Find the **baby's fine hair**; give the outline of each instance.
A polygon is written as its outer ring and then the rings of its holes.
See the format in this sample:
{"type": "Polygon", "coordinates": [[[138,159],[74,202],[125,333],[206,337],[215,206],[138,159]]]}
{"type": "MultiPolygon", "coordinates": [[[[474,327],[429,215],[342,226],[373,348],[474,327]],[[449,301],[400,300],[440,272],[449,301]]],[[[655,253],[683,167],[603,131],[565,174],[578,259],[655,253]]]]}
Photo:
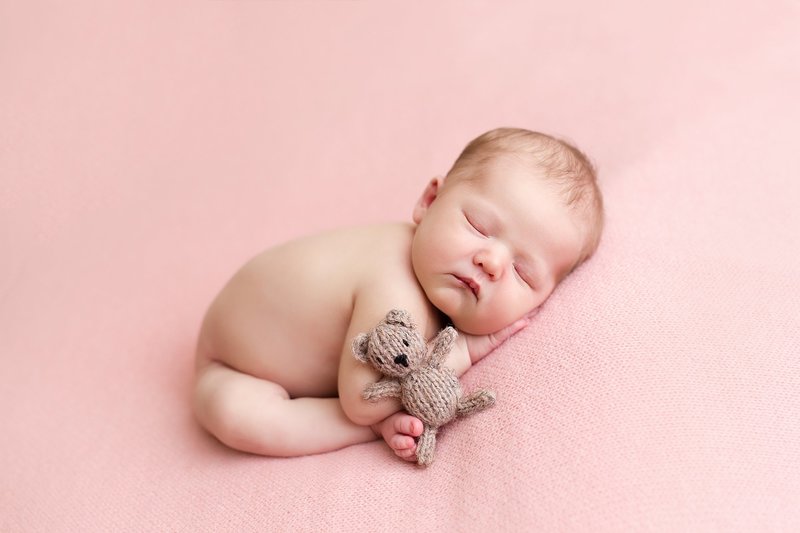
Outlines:
{"type": "Polygon", "coordinates": [[[462,152],[447,175],[447,181],[476,178],[480,175],[475,171],[498,156],[508,154],[519,156],[524,164],[531,164],[547,180],[555,183],[562,194],[566,205],[582,218],[587,231],[586,240],[576,267],[590,257],[598,247],[604,224],[604,212],[602,195],[597,182],[596,170],[587,156],[571,143],[543,133],[517,128],[498,128],[485,133],[471,141],[462,152]]]}

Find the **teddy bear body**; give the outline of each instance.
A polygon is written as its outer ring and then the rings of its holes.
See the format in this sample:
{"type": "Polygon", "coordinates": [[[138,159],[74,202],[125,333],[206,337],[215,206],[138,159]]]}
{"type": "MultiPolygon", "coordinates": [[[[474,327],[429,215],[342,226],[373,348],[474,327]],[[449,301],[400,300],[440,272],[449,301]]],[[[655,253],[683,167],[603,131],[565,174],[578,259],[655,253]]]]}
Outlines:
{"type": "Polygon", "coordinates": [[[401,402],[408,413],[420,419],[424,424],[435,427],[442,426],[456,417],[458,410],[458,405],[463,393],[458,379],[453,371],[448,368],[426,368],[410,374],[402,378],[401,385],[402,391],[401,402]],[[432,391],[427,394],[420,394],[420,391],[432,391]]]}
{"type": "Polygon", "coordinates": [[[442,330],[431,343],[432,350],[414,326],[408,313],[402,310],[392,310],[371,332],[358,335],[353,341],[353,353],[358,360],[371,364],[384,375],[384,379],[370,385],[364,390],[363,397],[369,401],[377,401],[383,398],[394,397],[399,398],[406,411],[423,422],[424,430],[417,443],[417,460],[419,465],[429,465],[433,460],[437,429],[459,416],[464,416],[484,409],[494,404],[496,396],[490,391],[481,390],[465,396],[455,373],[443,364],[458,335],[454,328],[448,327],[442,330]]]}

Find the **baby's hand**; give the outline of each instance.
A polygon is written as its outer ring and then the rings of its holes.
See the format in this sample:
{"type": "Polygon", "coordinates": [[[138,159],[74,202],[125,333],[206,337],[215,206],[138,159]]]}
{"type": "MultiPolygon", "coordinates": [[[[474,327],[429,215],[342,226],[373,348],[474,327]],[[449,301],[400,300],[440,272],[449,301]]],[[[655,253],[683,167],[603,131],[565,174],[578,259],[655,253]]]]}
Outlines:
{"type": "Polygon", "coordinates": [[[400,411],[388,417],[382,421],[376,424],[371,426],[376,435],[384,439],[397,456],[407,461],[416,461],[416,446],[415,437],[419,437],[423,431],[423,425],[420,420],[402,411],[400,411]]]}
{"type": "Polygon", "coordinates": [[[460,332],[457,341],[459,348],[467,350],[472,365],[490,353],[513,335],[528,325],[531,319],[529,314],[497,332],[486,335],[471,335],[460,332]]]}

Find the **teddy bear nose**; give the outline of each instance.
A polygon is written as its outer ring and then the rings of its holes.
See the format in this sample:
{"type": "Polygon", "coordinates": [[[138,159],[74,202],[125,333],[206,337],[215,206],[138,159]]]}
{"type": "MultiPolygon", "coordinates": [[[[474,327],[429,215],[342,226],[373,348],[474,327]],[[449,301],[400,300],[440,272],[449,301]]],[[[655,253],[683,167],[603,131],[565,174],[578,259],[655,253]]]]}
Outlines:
{"type": "Polygon", "coordinates": [[[401,365],[404,367],[408,367],[408,360],[406,354],[400,354],[394,358],[394,363],[397,364],[401,365]]]}

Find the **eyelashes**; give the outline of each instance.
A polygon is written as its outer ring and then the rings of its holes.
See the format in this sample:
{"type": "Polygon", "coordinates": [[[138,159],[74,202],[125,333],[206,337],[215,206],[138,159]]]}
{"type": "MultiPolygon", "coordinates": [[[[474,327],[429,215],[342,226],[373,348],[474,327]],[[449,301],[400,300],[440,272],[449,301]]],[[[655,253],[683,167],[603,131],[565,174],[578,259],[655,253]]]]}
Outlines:
{"type": "Polygon", "coordinates": [[[468,223],[476,232],[485,237],[489,236],[488,235],[487,231],[479,224],[474,221],[467,213],[464,213],[464,216],[468,223]]]}
{"type": "Polygon", "coordinates": [[[513,267],[515,272],[523,282],[527,284],[529,287],[534,288],[534,284],[530,281],[530,277],[522,272],[516,264],[514,264],[513,267]]]}

